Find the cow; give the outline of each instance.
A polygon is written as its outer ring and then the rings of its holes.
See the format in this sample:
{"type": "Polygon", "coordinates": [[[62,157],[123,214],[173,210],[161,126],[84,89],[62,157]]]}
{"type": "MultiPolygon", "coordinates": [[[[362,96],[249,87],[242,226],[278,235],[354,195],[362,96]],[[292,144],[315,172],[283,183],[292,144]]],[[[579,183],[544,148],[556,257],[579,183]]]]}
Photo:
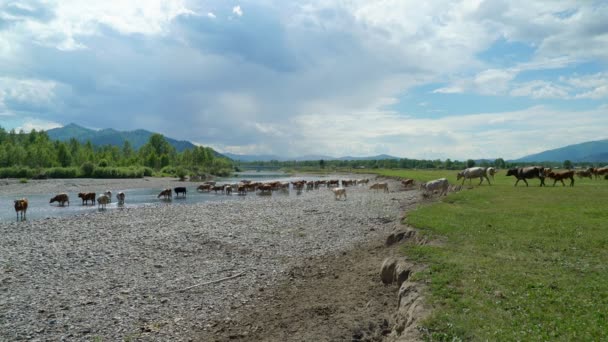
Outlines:
{"type": "Polygon", "coordinates": [[[471,167],[473,168],[468,168],[462,171],[458,172],[457,176],[457,180],[463,179],[462,184],[460,185],[464,185],[465,179],[469,179],[471,185],[471,180],[474,178],[479,178],[480,180],[479,185],[483,184],[482,183],[484,178],[486,179],[489,185],[491,185],[490,181],[486,172],[486,168],[480,167],[471,167]]]}
{"type": "Polygon", "coordinates": [[[380,190],[381,189],[385,192],[389,192],[388,185],[387,183],[376,183],[372,185],[371,184],[370,189],[380,190]]]}
{"type": "Polygon", "coordinates": [[[596,178],[599,177],[603,176],[608,175],[608,166],[607,166],[600,168],[596,168],[595,170],[596,178]]]}
{"type": "Polygon", "coordinates": [[[231,195],[232,191],[232,186],[230,185],[225,185],[224,188],[224,193],[227,195],[231,195]]]}
{"type": "Polygon", "coordinates": [[[486,174],[488,177],[492,177],[493,181],[494,179],[494,177],[497,172],[495,168],[493,167],[488,167],[486,170],[486,174]]]}
{"type": "Polygon", "coordinates": [[[272,186],[269,184],[260,184],[257,189],[260,190],[260,194],[271,194],[272,192],[272,186]]]}
{"type": "Polygon", "coordinates": [[[165,200],[173,198],[172,197],[172,189],[168,188],[162,190],[157,197],[158,198],[163,197],[165,200]]]}
{"type": "Polygon", "coordinates": [[[224,191],[224,186],[220,185],[213,185],[211,189],[212,190],[217,194],[218,192],[219,191],[223,193],[224,191]]]}
{"type": "Polygon", "coordinates": [[[50,203],[58,202],[60,205],[61,206],[65,206],[63,205],[67,202],[69,207],[69,196],[65,193],[61,193],[63,194],[59,194],[50,199],[50,203]]]}
{"type": "Polygon", "coordinates": [[[432,196],[436,191],[441,195],[447,195],[449,188],[449,181],[445,178],[441,178],[424,183],[420,184],[420,188],[423,192],[423,196],[428,197],[432,196]]]}
{"type": "Polygon", "coordinates": [[[547,178],[548,177],[554,180],[553,186],[555,186],[556,182],[559,181],[561,182],[563,186],[565,186],[564,179],[570,179],[570,186],[574,186],[574,176],[575,172],[571,170],[567,170],[569,171],[554,172],[552,171],[547,174],[547,178]]]}
{"type": "Polygon", "coordinates": [[[243,185],[239,185],[237,189],[238,195],[246,195],[247,193],[247,189],[245,184],[241,184],[243,185]]]}
{"type": "Polygon", "coordinates": [[[176,194],[176,198],[178,198],[180,194],[181,193],[185,199],[187,191],[186,187],[175,187],[174,190],[176,194]]]}
{"type": "Polygon", "coordinates": [[[346,189],[341,187],[337,187],[339,188],[331,188],[330,190],[334,193],[336,201],[342,197],[344,197],[344,199],[345,201],[347,197],[346,193],[346,189]]]}
{"type": "Polygon", "coordinates": [[[576,175],[580,178],[588,178],[593,179],[593,174],[590,169],[586,169],[588,170],[582,170],[576,171],[576,175]]]}
{"type": "Polygon", "coordinates": [[[109,197],[107,195],[103,194],[97,198],[98,208],[100,210],[105,210],[108,203],[110,203],[109,197]]]}
{"type": "Polygon", "coordinates": [[[14,200],[14,207],[16,212],[17,218],[17,222],[19,219],[21,214],[21,220],[25,220],[26,218],[26,214],[28,206],[28,200],[24,198],[16,200],[14,200]]]}
{"type": "Polygon", "coordinates": [[[118,192],[116,196],[116,197],[118,201],[118,205],[124,205],[125,201],[125,196],[124,192],[118,192]]]}
{"type": "Polygon", "coordinates": [[[405,187],[407,188],[414,185],[414,180],[412,179],[404,179],[406,180],[401,180],[401,184],[405,187]]]}
{"type": "Polygon", "coordinates": [[[210,192],[212,187],[212,185],[210,184],[203,184],[197,187],[197,191],[204,192],[210,192]]]}
{"type": "Polygon", "coordinates": [[[97,194],[93,192],[91,193],[80,193],[79,192],[78,197],[82,199],[82,205],[84,205],[88,204],[89,199],[92,203],[92,205],[95,205],[96,195],[97,194]]]}
{"type": "Polygon", "coordinates": [[[108,198],[108,203],[111,203],[112,197],[112,192],[110,190],[106,190],[103,194],[107,196],[108,198]]]}
{"type": "Polygon", "coordinates": [[[506,176],[515,176],[517,180],[514,185],[515,187],[521,179],[523,180],[527,187],[528,185],[527,179],[540,178],[540,187],[545,186],[545,171],[544,167],[540,166],[529,166],[531,167],[516,168],[512,168],[507,171],[506,176]]]}

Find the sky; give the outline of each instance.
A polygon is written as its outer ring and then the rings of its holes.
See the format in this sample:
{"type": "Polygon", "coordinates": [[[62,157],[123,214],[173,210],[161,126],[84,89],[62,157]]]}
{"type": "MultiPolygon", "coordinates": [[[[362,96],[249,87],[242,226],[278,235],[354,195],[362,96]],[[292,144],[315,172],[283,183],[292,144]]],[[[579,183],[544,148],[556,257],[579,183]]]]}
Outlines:
{"type": "Polygon", "coordinates": [[[0,126],[6,129],[48,129],[74,123],[90,128],[145,129],[231,153],[246,154],[361,156],[381,154],[422,159],[514,158],[571,144],[608,138],[608,1],[511,0],[471,1],[339,0],[260,0],[252,1],[204,0],[0,1],[0,126]]]}

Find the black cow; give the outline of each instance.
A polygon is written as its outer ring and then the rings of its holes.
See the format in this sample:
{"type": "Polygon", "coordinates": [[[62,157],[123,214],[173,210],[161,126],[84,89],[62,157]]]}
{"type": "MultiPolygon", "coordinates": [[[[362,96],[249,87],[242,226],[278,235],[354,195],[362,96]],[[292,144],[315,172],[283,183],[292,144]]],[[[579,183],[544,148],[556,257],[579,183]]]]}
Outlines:
{"type": "Polygon", "coordinates": [[[186,187],[175,187],[174,190],[176,194],[176,198],[179,197],[179,194],[182,193],[184,198],[185,197],[186,197],[187,190],[186,187]]]}
{"type": "Polygon", "coordinates": [[[540,166],[532,166],[530,167],[516,168],[512,168],[507,171],[506,176],[514,176],[518,179],[513,186],[517,186],[518,182],[522,179],[525,183],[527,187],[528,185],[527,179],[540,178],[540,187],[545,186],[544,182],[545,178],[544,168],[540,166]]]}

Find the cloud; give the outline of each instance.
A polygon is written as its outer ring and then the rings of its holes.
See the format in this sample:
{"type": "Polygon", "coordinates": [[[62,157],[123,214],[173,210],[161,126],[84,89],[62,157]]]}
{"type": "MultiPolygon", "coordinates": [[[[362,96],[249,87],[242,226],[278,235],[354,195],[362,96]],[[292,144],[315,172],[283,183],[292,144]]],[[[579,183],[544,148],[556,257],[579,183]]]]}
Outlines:
{"type": "Polygon", "coordinates": [[[0,113],[60,123],[76,122],[89,127],[142,128],[230,151],[291,155],[316,153],[361,155],[382,152],[403,156],[436,158],[441,157],[515,156],[526,151],[578,139],[598,137],[597,127],[606,127],[596,111],[555,111],[548,100],[559,98],[583,102],[586,108],[595,108],[605,97],[606,72],[593,68],[571,71],[581,64],[604,65],[605,35],[599,20],[606,7],[569,2],[531,1],[432,1],[421,3],[391,0],[381,2],[312,0],[246,2],[247,17],[240,6],[223,1],[163,0],[88,3],[68,1],[28,2],[0,6],[0,113]],[[481,55],[492,51],[496,42],[517,43],[530,50],[526,56],[500,63],[481,55]],[[456,108],[440,107],[447,93],[463,102],[480,103],[475,111],[489,114],[453,115],[456,108]],[[479,99],[478,95],[501,98],[526,97],[526,107],[500,107],[479,99]],[[577,120],[577,131],[564,129],[569,120],[553,124],[551,117],[590,116],[595,120],[577,120]],[[526,144],[536,133],[543,136],[543,144],[526,144]],[[547,125],[561,136],[544,132],[547,125]],[[224,20],[231,14],[240,20],[224,20]],[[432,103],[427,110],[420,103],[432,103]],[[571,42],[553,42],[565,38],[571,42]]]}
{"type": "Polygon", "coordinates": [[[234,6],[232,10],[232,13],[236,14],[237,16],[241,17],[243,16],[243,12],[240,6],[241,5],[236,5],[238,6],[234,6]]]}

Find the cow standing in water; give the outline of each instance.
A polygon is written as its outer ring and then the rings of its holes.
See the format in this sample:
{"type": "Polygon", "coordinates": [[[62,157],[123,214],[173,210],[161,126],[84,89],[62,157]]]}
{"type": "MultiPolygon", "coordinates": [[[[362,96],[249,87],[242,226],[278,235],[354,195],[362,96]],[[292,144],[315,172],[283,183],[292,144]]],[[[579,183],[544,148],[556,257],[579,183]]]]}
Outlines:
{"type": "Polygon", "coordinates": [[[181,193],[185,199],[187,191],[186,187],[175,187],[174,190],[176,194],[176,198],[178,198],[180,194],[181,193]]]}

